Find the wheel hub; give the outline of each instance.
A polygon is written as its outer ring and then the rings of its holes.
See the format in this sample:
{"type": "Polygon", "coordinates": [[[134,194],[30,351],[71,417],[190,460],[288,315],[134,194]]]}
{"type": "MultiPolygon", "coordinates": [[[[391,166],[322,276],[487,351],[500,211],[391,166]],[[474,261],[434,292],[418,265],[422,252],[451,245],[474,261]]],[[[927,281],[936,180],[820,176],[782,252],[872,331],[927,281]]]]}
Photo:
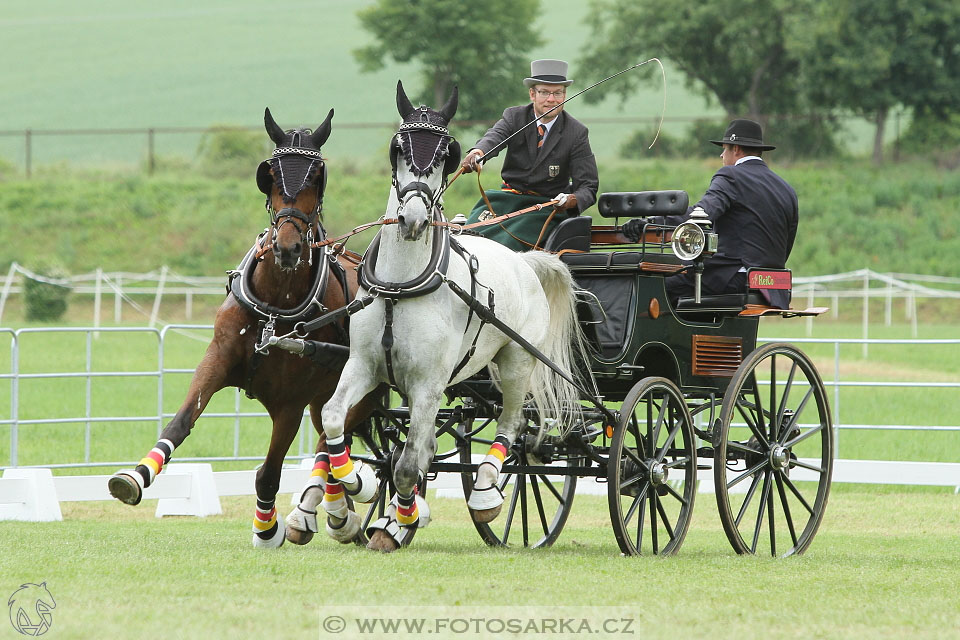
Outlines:
{"type": "Polygon", "coordinates": [[[650,466],[650,481],[653,486],[658,487],[666,483],[668,479],[669,471],[665,464],[661,463],[652,463],[650,466]]]}
{"type": "Polygon", "coordinates": [[[786,468],[790,459],[790,453],[788,449],[778,445],[772,447],[770,454],[770,458],[771,466],[776,470],[780,470],[786,468]]]}

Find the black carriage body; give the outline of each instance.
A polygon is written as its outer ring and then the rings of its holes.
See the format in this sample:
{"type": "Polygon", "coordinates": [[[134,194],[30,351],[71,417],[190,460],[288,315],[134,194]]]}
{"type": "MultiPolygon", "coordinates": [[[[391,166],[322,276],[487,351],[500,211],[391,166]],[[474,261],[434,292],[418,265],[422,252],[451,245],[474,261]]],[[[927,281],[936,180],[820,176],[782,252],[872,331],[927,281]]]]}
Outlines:
{"type": "MultiPolygon", "coordinates": [[[[665,291],[665,278],[685,268],[671,248],[673,227],[646,224],[639,242],[628,241],[618,225],[595,225],[584,216],[564,220],[544,246],[559,253],[588,299],[578,305],[579,319],[592,350],[587,363],[601,397],[584,399],[604,404],[608,412],[584,406],[583,419],[567,435],[538,437],[536,408],[525,409],[529,423],[507,453],[497,485],[507,499],[501,524],[473,522],[483,540],[491,545],[549,546],[556,540],[572,508],[578,480],[605,482],[613,532],[623,554],[675,554],[683,543],[700,483],[711,476],[719,513],[727,537],[736,552],[750,554],[768,550],[774,557],[804,552],[815,536],[824,512],[831,481],[834,434],[824,386],[811,361],[795,347],[785,344],[757,345],[759,318],[766,314],[784,316],[817,315],[827,309],[785,310],[766,306],[756,292],[680,301],[674,309],[665,291]],[[710,416],[696,427],[694,416],[710,416]]],[[[478,467],[476,456],[491,446],[501,400],[497,386],[483,372],[448,389],[451,405],[437,416],[437,434],[452,439],[452,449],[436,454],[430,472],[459,472],[465,495],[469,496],[478,467]]],[[[375,414],[369,429],[360,434],[373,456],[369,460],[385,479],[406,432],[410,409],[403,406],[375,414]]],[[[685,192],[665,192],[602,194],[597,205],[601,215],[611,218],[674,214],[687,209],[685,192]]],[[[385,497],[365,517],[384,513],[385,497]]]]}
{"type": "Polygon", "coordinates": [[[596,296],[596,300],[581,304],[581,320],[592,348],[590,367],[601,393],[606,401],[622,401],[632,386],[644,377],[657,376],[671,380],[686,393],[698,396],[723,393],[744,356],[755,349],[759,318],[755,316],[740,317],[736,310],[679,315],[674,312],[665,292],[663,270],[679,267],[679,260],[665,247],[658,253],[647,247],[641,250],[566,254],[564,258],[580,287],[596,296]]]}

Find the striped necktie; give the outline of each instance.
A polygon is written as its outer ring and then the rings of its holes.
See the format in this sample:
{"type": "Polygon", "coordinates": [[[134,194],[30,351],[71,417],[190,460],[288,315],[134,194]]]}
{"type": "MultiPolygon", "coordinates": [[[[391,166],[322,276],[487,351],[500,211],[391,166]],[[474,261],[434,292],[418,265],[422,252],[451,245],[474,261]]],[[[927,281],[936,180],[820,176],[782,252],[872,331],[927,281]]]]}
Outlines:
{"type": "Polygon", "coordinates": [[[543,125],[538,123],[537,130],[538,134],[537,145],[538,151],[542,147],[544,142],[545,128],[543,125]]]}

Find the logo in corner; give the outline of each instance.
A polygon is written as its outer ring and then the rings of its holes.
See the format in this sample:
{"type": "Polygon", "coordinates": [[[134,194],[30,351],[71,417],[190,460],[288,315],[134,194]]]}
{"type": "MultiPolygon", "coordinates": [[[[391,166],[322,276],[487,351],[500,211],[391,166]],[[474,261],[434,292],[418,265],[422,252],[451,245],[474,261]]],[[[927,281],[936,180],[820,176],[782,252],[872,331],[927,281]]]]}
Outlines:
{"type": "Polygon", "coordinates": [[[39,584],[25,583],[8,599],[9,615],[12,626],[22,635],[31,636],[41,636],[49,630],[52,622],[52,611],[56,606],[54,599],[47,588],[46,582],[39,584]]]}

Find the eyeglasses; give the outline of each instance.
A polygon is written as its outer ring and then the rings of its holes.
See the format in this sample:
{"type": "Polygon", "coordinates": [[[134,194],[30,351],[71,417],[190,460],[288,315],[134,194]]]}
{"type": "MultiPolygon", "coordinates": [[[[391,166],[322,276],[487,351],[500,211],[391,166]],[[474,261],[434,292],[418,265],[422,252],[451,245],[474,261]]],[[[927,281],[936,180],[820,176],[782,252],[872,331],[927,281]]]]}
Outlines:
{"type": "Polygon", "coordinates": [[[543,98],[547,98],[548,96],[552,96],[556,98],[562,98],[565,94],[565,90],[549,91],[538,89],[537,88],[536,92],[539,97],[543,98]]]}

